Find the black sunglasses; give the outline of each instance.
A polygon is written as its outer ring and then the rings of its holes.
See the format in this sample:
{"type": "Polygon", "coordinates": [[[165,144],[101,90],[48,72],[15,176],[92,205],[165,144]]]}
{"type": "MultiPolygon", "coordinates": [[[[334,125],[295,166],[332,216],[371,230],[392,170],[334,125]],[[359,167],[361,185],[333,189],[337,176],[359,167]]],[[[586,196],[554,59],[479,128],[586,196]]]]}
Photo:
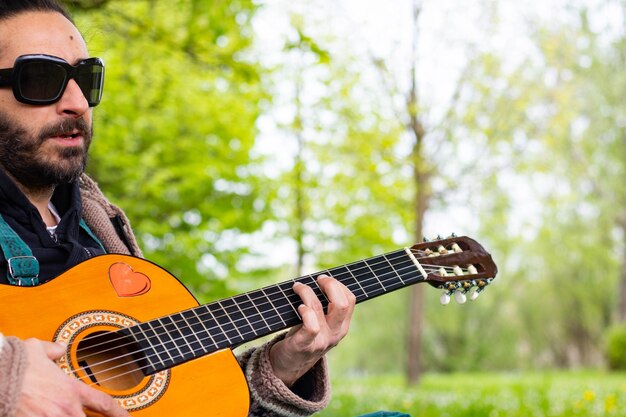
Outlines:
{"type": "Polygon", "coordinates": [[[12,86],[14,95],[17,100],[23,103],[35,105],[47,105],[57,102],[62,96],[70,79],[74,79],[80,88],[90,107],[94,107],[100,103],[103,91],[104,77],[104,62],[98,58],[85,59],[74,66],[69,64],[63,59],[48,55],[38,54],[36,55],[23,55],[17,58],[13,68],[0,69],[0,87],[12,86]]]}

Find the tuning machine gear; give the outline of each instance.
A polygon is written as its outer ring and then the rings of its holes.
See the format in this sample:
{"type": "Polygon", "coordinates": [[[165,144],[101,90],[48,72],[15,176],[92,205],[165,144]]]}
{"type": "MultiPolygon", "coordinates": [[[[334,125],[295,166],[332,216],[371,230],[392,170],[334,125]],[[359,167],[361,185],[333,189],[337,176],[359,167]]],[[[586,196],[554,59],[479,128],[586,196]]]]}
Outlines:
{"type": "Polygon", "coordinates": [[[492,282],[493,278],[488,278],[490,279],[476,280],[474,289],[475,288],[470,297],[472,301],[476,300],[482,291],[492,282]]]}

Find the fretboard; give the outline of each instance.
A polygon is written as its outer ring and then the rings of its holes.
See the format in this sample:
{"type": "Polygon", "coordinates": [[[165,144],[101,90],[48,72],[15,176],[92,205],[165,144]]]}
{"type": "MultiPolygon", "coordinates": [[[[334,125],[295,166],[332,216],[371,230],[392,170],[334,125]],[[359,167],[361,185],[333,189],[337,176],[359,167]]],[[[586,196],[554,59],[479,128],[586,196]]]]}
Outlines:
{"type": "Polygon", "coordinates": [[[326,310],[328,301],[316,282],[316,277],[322,274],[333,276],[351,290],[355,295],[358,303],[424,280],[422,275],[409,255],[403,249],[342,266],[322,271],[194,308],[146,322],[124,329],[123,333],[131,335],[137,344],[141,346],[142,356],[140,360],[145,374],[149,375],[221,349],[235,347],[242,344],[301,323],[297,308],[301,303],[300,297],[292,290],[293,283],[298,282],[311,286],[326,310]]]}

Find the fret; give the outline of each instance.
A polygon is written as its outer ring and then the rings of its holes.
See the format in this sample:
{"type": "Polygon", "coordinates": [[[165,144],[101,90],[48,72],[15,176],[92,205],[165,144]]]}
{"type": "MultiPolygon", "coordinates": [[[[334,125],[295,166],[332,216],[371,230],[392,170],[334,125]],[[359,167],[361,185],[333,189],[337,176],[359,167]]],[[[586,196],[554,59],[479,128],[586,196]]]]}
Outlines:
{"type": "Polygon", "coordinates": [[[385,288],[381,281],[378,278],[366,260],[362,260],[351,265],[353,271],[358,271],[357,275],[359,278],[360,284],[364,290],[367,294],[367,298],[372,298],[385,293],[385,288]]]}
{"type": "MultiPolygon", "coordinates": [[[[297,281],[304,284],[309,286],[313,291],[322,305],[324,311],[326,311],[329,303],[329,301],[319,286],[316,279],[312,275],[307,275],[299,278],[297,281]],[[306,280],[310,280],[309,284],[306,280]]],[[[329,271],[322,271],[316,274],[318,275],[323,274],[330,275],[329,271]]],[[[301,303],[299,299],[298,297],[298,303],[301,303]]]]}
{"type": "MultiPolygon", "coordinates": [[[[401,280],[391,265],[383,255],[369,260],[370,261],[368,265],[379,281],[384,288],[385,292],[393,291],[393,290],[404,286],[401,280]]],[[[368,260],[364,261],[367,263],[368,260]]]]}
{"type": "Polygon", "coordinates": [[[175,358],[181,357],[180,358],[184,357],[183,353],[179,347],[180,343],[179,339],[180,335],[175,332],[170,332],[167,327],[163,322],[167,320],[171,322],[171,317],[167,316],[156,320],[161,326],[163,330],[161,334],[157,334],[157,336],[160,340],[162,335],[164,339],[171,339],[166,343],[170,343],[170,346],[166,345],[166,347],[168,354],[174,362],[175,358]]]}
{"type": "MultiPolygon", "coordinates": [[[[247,294],[235,297],[235,302],[241,313],[250,327],[255,336],[258,335],[257,331],[253,323],[257,321],[253,319],[251,323],[249,313],[245,313],[250,310],[250,304],[259,315],[260,312],[254,303],[251,303],[251,298],[247,294]],[[238,297],[241,300],[237,300],[238,297]]],[[[255,315],[257,313],[251,312],[255,315]]]]}
{"type": "MultiPolygon", "coordinates": [[[[214,338],[212,333],[206,325],[205,321],[206,319],[201,318],[202,313],[199,315],[197,311],[201,310],[199,309],[207,310],[206,306],[203,306],[189,310],[196,318],[190,317],[190,319],[193,323],[196,319],[197,322],[202,328],[210,340],[213,346],[217,349],[218,344],[214,338]]],[[[201,341],[205,346],[207,342],[207,338],[202,337],[201,341]]],[[[198,328],[197,323],[193,328],[198,328]]],[[[197,333],[201,334],[200,332],[197,333]]]]}
{"type": "Polygon", "coordinates": [[[156,365],[152,359],[155,358],[160,361],[159,355],[157,355],[154,348],[145,334],[139,325],[135,325],[120,330],[117,332],[125,336],[129,335],[135,342],[138,348],[132,348],[132,350],[136,352],[139,359],[139,365],[146,376],[152,372],[148,372],[154,369],[156,365]]]}
{"type": "Polygon", "coordinates": [[[245,339],[244,335],[247,335],[252,333],[256,333],[252,324],[248,320],[233,297],[228,299],[225,299],[218,303],[222,309],[224,317],[228,318],[241,341],[245,339]]]}
{"type": "Polygon", "coordinates": [[[386,288],[384,284],[381,281],[379,277],[367,261],[368,260],[364,260],[363,262],[371,272],[374,278],[380,285],[384,293],[385,291],[386,293],[386,288]]]}
{"type": "Polygon", "coordinates": [[[360,299],[367,298],[367,293],[361,285],[360,281],[353,273],[351,269],[346,266],[340,266],[342,267],[333,268],[331,271],[334,277],[336,278],[352,291],[358,300],[360,299]],[[354,281],[355,285],[351,285],[350,281],[354,281]],[[349,274],[349,278],[345,277],[349,274]]]}
{"type": "Polygon", "coordinates": [[[240,305],[244,307],[244,311],[255,318],[253,325],[257,334],[260,335],[268,334],[277,329],[283,328],[283,323],[281,318],[274,306],[270,298],[262,291],[255,291],[250,293],[246,293],[238,297],[240,305]]]}
{"type": "MultiPolygon", "coordinates": [[[[211,317],[217,326],[221,330],[221,334],[226,338],[227,344],[218,343],[218,347],[232,346],[240,340],[242,339],[241,334],[237,330],[229,316],[225,313],[220,303],[216,302],[208,305],[207,310],[211,316],[211,317]],[[215,312],[211,309],[218,307],[215,312]],[[218,316],[221,320],[216,319],[218,316]],[[230,333],[230,338],[229,335],[229,331],[230,333]]],[[[213,326],[208,327],[212,328],[213,326]]]]}
{"type": "Polygon", "coordinates": [[[382,256],[384,259],[389,265],[394,274],[399,278],[402,285],[403,286],[405,286],[406,285],[404,281],[401,276],[394,267],[393,265],[384,254],[382,256]]]}
{"type": "Polygon", "coordinates": [[[145,354],[144,359],[148,362],[148,366],[144,373],[149,374],[156,372],[156,369],[165,369],[166,367],[161,355],[164,351],[164,347],[159,343],[155,344],[153,343],[154,339],[149,336],[144,327],[148,328],[149,324],[143,323],[132,327],[132,329],[138,329],[143,335],[148,347],[147,351],[144,349],[145,354]]]}
{"type": "Polygon", "coordinates": [[[175,362],[169,352],[169,348],[163,341],[159,336],[158,331],[153,327],[153,323],[157,321],[157,320],[141,323],[139,326],[142,331],[146,336],[152,348],[163,368],[168,368],[168,361],[172,363],[176,363],[175,362]]]}
{"type": "MultiPolygon", "coordinates": [[[[218,341],[217,347],[220,347],[233,345],[233,343],[224,329],[221,323],[216,319],[214,314],[209,307],[213,307],[220,304],[214,303],[213,304],[207,305],[206,312],[210,313],[210,317],[209,321],[204,320],[208,324],[212,322],[218,327],[220,331],[216,337],[223,336],[222,341],[218,341]],[[227,344],[222,343],[226,340],[227,344]]],[[[210,325],[209,328],[211,329],[215,329],[215,327],[210,325]]],[[[215,335],[217,334],[213,333],[215,335]]]]}
{"type": "MultiPolygon", "coordinates": [[[[289,286],[286,290],[290,292],[290,293],[295,299],[299,300],[299,297],[294,293],[292,289],[294,281],[289,281],[287,282],[278,284],[276,286],[281,292],[283,296],[283,300],[286,302],[283,304],[289,306],[289,309],[296,315],[297,319],[301,321],[301,317],[298,312],[297,309],[291,301],[286,291],[282,287],[282,285],[287,285],[289,286]]],[[[287,314],[285,313],[283,317],[287,314]]]]}
{"type": "Polygon", "coordinates": [[[216,349],[230,344],[227,336],[219,324],[215,319],[209,308],[209,304],[193,309],[199,321],[205,329],[216,349]]]}
{"type": "Polygon", "coordinates": [[[180,357],[187,360],[193,357],[193,353],[194,351],[187,339],[188,335],[185,329],[180,329],[179,324],[184,324],[184,320],[180,320],[183,316],[179,314],[175,314],[170,316],[164,317],[161,320],[167,332],[175,343],[176,348],[180,354],[180,357]]]}
{"type": "Polygon", "coordinates": [[[185,323],[186,327],[190,329],[190,333],[194,336],[195,341],[188,341],[189,345],[193,352],[198,352],[196,351],[202,350],[206,353],[208,353],[208,349],[204,345],[207,344],[208,340],[202,340],[207,339],[211,336],[206,330],[202,324],[198,319],[193,309],[181,312],[180,314],[183,319],[185,323]],[[203,336],[203,333],[207,335],[208,337],[203,336]]]}
{"type": "MultiPolygon", "coordinates": [[[[315,285],[319,291],[319,293],[323,298],[323,299],[318,296],[318,297],[323,306],[325,310],[330,302],[319,286],[317,279],[313,278],[313,276],[309,275],[315,284],[315,285]]],[[[315,274],[317,276],[324,274],[329,276],[333,276],[332,275],[329,270],[325,270],[325,271],[315,274]]],[[[315,286],[314,289],[315,291],[315,286]]]]}
{"type": "MultiPolygon", "coordinates": [[[[275,329],[280,327],[279,326],[281,322],[283,326],[287,325],[274,303],[271,296],[268,296],[264,289],[259,290],[268,301],[271,307],[277,315],[271,316],[265,319],[269,320],[270,327],[275,329]],[[277,321],[280,320],[280,323],[277,321]]],[[[255,308],[257,308],[252,301],[249,294],[246,294],[255,308]]]]}
{"type": "Polygon", "coordinates": [[[285,298],[282,299],[282,305],[279,305],[278,309],[283,312],[283,317],[288,327],[301,323],[302,319],[298,310],[298,306],[302,304],[302,300],[293,290],[293,285],[295,281],[290,281],[280,284],[280,288],[283,293],[287,294],[285,298]]]}
{"type": "Polygon", "coordinates": [[[151,322],[153,323],[158,323],[159,327],[154,326],[153,330],[157,338],[161,342],[165,349],[164,350],[167,355],[174,364],[176,362],[173,355],[176,355],[177,345],[169,333],[166,330],[161,320],[165,318],[159,318],[151,322]]]}
{"type": "MultiPolygon", "coordinates": [[[[299,299],[295,293],[290,288],[286,289],[279,285],[275,285],[262,289],[244,294],[248,300],[238,301],[240,305],[245,306],[244,311],[256,311],[258,319],[253,324],[258,323],[257,332],[259,337],[291,326],[299,322],[297,313],[287,294],[290,293],[292,298],[299,299]]],[[[281,285],[292,285],[289,281],[281,285]]],[[[239,296],[240,300],[244,296],[239,296]]]]}

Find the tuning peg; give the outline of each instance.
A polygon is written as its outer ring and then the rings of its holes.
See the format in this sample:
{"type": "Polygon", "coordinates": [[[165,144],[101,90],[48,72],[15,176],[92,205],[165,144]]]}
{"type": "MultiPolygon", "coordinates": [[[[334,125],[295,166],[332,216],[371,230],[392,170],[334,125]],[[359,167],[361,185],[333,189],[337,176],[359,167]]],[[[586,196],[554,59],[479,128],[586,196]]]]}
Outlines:
{"type": "Polygon", "coordinates": [[[459,265],[454,265],[453,267],[453,271],[455,275],[463,275],[463,272],[459,265]]]}
{"type": "Polygon", "coordinates": [[[464,298],[463,302],[465,302],[467,299],[466,294],[476,285],[474,280],[470,280],[472,281],[464,281],[462,284],[463,292],[462,292],[465,298],[464,298]]]}
{"type": "Polygon", "coordinates": [[[481,287],[483,288],[476,288],[472,293],[470,297],[470,300],[473,301],[477,299],[480,294],[484,289],[486,287],[481,287]]]}
{"type": "Polygon", "coordinates": [[[492,279],[488,279],[486,280],[480,280],[476,282],[476,288],[472,294],[470,298],[473,301],[478,298],[480,294],[486,287],[488,285],[491,283],[492,279]]]}
{"type": "Polygon", "coordinates": [[[456,242],[451,245],[451,249],[456,253],[463,252],[463,251],[456,242]]]}
{"type": "Polygon", "coordinates": [[[450,238],[454,238],[458,236],[453,232],[452,232],[450,236],[450,238]]]}
{"type": "Polygon", "coordinates": [[[423,242],[429,242],[430,241],[427,237],[423,237],[423,242]]]}
{"type": "Polygon", "coordinates": [[[458,304],[464,304],[467,300],[465,293],[459,290],[456,290],[454,294],[455,299],[458,304]]]}
{"type": "Polygon", "coordinates": [[[449,293],[448,291],[444,291],[440,297],[440,303],[443,305],[448,305],[449,303],[451,298],[449,293]]]}

